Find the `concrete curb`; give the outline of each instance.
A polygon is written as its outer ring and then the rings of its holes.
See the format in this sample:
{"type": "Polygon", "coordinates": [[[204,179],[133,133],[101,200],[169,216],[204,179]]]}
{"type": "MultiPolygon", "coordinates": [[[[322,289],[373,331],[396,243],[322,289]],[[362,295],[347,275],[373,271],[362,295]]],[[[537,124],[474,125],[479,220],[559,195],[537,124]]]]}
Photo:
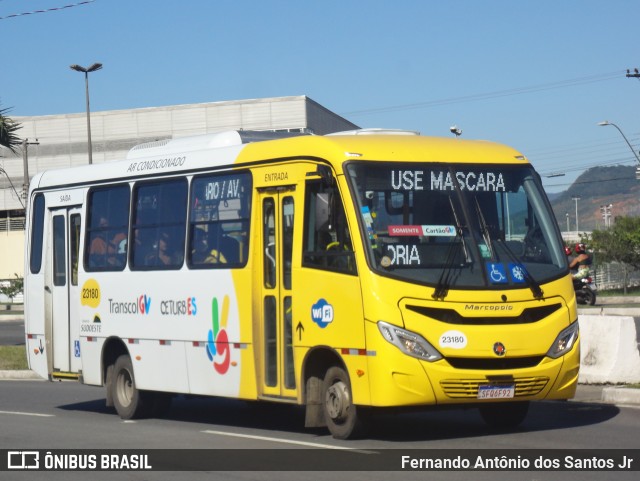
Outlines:
{"type": "Polygon", "coordinates": [[[619,405],[640,405],[640,389],[620,387],[604,387],[602,393],[602,402],[619,405]]]}
{"type": "Polygon", "coordinates": [[[31,370],[0,370],[0,380],[45,380],[31,370]]]}

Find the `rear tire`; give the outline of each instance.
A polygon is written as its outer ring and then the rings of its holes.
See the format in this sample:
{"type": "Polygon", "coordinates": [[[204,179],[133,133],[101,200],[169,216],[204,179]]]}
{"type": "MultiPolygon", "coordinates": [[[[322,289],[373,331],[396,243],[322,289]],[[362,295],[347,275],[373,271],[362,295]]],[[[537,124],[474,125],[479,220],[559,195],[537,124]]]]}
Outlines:
{"type": "Polygon", "coordinates": [[[515,428],[523,422],[528,412],[529,406],[529,401],[522,401],[518,402],[497,403],[482,405],[479,407],[480,415],[487,424],[493,428],[502,429],[506,429],[515,428]]]}
{"type": "Polygon", "coordinates": [[[366,423],[364,417],[364,409],[356,407],[352,401],[352,395],[349,377],[347,373],[341,368],[337,367],[331,367],[327,372],[324,378],[322,390],[323,398],[322,397],[324,415],[327,426],[334,438],[339,439],[353,439],[361,436],[365,433],[366,423]]]}
{"type": "Polygon", "coordinates": [[[119,416],[123,419],[134,419],[147,416],[153,404],[152,397],[146,392],[137,389],[131,360],[128,355],[121,355],[116,359],[109,387],[111,397],[115,408],[119,416]]]}

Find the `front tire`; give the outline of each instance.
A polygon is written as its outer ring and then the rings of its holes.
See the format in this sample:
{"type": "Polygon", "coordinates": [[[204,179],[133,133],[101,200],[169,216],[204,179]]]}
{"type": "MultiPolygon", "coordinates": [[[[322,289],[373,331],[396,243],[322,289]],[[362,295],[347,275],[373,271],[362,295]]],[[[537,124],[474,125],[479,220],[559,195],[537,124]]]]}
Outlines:
{"type": "Polygon", "coordinates": [[[336,367],[331,367],[327,372],[324,378],[322,391],[323,395],[323,410],[326,423],[329,430],[335,439],[351,439],[362,436],[365,430],[365,426],[364,413],[362,408],[357,408],[353,403],[351,388],[348,374],[342,368],[336,367]]]}

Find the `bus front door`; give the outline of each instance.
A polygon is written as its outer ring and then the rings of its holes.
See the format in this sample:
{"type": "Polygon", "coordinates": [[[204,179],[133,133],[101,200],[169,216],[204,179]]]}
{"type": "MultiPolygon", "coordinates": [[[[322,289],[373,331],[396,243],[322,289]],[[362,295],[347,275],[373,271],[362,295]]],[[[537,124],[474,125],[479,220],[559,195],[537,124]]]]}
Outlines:
{"type": "Polygon", "coordinates": [[[81,209],[77,207],[52,210],[49,213],[49,233],[45,260],[46,277],[45,290],[46,320],[45,324],[46,338],[50,343],[48,364],[53,368],[52,377],[63,377],[67,374],[78,373],[81,367],[79,340],[79,304],[78,269],[81,216],[81,209]]]}
{"type": "Polygon", "coordinates": [[[293,186],[275,191],[260,192],[260,202],[262,218],[262,230],[260,242],[262,270],[261,281],[261,313],[260,320],[261,346],[259,357],[258,374],[260,395],[264,398],[284,398],[295,399],[297,395],[293,353],[292,298],[292,263],[295,208],[295,191],[293,186]]]}

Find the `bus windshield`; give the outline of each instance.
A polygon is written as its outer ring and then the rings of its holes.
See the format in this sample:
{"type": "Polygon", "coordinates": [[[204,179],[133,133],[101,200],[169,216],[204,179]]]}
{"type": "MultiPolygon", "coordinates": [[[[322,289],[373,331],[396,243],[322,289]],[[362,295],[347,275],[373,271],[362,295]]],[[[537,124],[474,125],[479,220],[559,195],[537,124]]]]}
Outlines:
{"type": "Polygon", "coordinates": [[[530,287],[535,294],[539,284],[566,274],[567,264],[558,230],[538,177],[530,166],[424,163],[350,162],[346,169],[359,211],[367,258],[373,270],[404,280],[425,284],[445,292],[450,288],[517,288],[530,287]]]}

